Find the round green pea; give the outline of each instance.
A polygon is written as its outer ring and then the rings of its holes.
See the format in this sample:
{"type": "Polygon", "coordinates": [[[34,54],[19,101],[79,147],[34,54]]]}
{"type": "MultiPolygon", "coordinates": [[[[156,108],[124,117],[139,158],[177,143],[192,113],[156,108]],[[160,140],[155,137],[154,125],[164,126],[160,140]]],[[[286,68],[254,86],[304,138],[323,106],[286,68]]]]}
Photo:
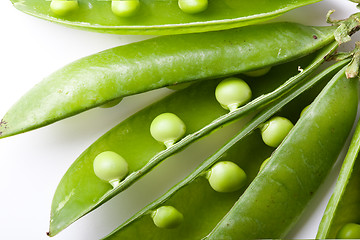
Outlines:
{"type": "Polygon", "coordinates": [[[208,6],[208,0],[178,0],[178,4],[180,9],[184,12],[190,14],[194,14],[202,12],[206,10],[208,6]]]}
{"type": "Polygon", "coordinates": [[[251,99],[252,93],[250,88],[245,81],[242,80],[238,78],[232,77],[225,79],[218,84],[215,91],[215,96],[217,100],[221,105],[224,108],[228,110],[233,111],[237,109],[240,106],[246,103],[251,99]]]}
{"type": "Polygon", "coordinates": [[[130,17],[135,15],[138,10],[140,6],[140,4],[139,0],[113,0],[111,5],[112,11],[114,14],[120,17],[130,17]]]}
{"type": "Polygon", "coordinates": [[[233,192],[238,190],[243,187],[246,183],[247,177],[246,173],[237,165],[235,163],[228,161],[222,161],[217,163],[211,168],[207,174],[207,177],[210,185],[215,191],[220,192],[233,192]]]}
{"type": "Polygon", "coordinates": [[[93,165],[94,171],[96,176],[105,181],[107,181],[115,187],[119,184],[120,180],[122,180],[128,173],[128,165],[125,159],[118,154],[114,152],[110,151],[106,151],[97,155],[94,160],[93,165]]]}
{"type": "Polygon", "coordinates": [[[260,127],[262,138],[265,144],[272,147],[277,147],[283,140],[293,127],[294,125],[287,119],[283,117],[273,117],[273,118],[266,122],[260,127]]]}
{"type": "Polygon", "coordinates": [[[156,210],[152,212],[151,216],[155,225],[160,228],[174,228],[179,226],[183,221],[183,215],[175,208],[171,206],[163,206],[161,207],[160,207],[156,210]]]}
{"type": "Polygon", "coordinates": [[[50,4],[50,10],[55,14],[61,16],[63,16],[69,13],[78,9],[78,1],[76,0],[52,0],[50,4]]]}
{"type": "Polygon", "coordinates": [[[262,68],[257,70],[245,72],[243,74],[247,76],[254,77],[259,77],[267,74],[271,69],[271,67],[265,67],[267,68],[262,68]]]}
{"type": "Polygon", "coordinates": [[[300,116],[301,117],[302,117],[310,106],[309,104],[308,106],[307,106],[301,111],[300,116]]]}
{"type": "Polygon", "coordinates": [[[99,107],[101,108],[109,108],[113,107],[117,105],[121,102],[123,98],[119,98],[115,99],[104,104],[99,107]]]}
{"type": "Polygon", "coordinates": [[[186,131],[186,127],[184,123],[179,117],[172,113],[165,113],[158,115],[152,122],[150,128],[150,132],[154,139],[165,144],[166,147],[170,147],[172,145],[184,135],[186,131]]]}
{"type": "Polygon", "coordinates": [[[269,161],[270,160],[270,156],[269,158],[265,159],[261,165],[259,171],[261,171],[269,161]]]}
{"type": "Polygon", "coordinates": [[[347,223],[339,230],[336,236],[337,239],[360,239],[360,226],[359,224],[351,223],[347,223]]]}

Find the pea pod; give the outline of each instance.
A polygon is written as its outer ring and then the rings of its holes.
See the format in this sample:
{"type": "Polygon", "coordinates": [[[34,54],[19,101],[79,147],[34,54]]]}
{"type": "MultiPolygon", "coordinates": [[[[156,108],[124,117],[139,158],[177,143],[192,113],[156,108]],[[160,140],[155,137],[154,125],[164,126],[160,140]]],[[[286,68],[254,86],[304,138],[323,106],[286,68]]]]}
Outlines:
{"type": "Polygon", "coordinates": [[[339,154],[351,129],[356,116],[358,99],[358,79],[346,79],[344,67],[328,84],[296,124],[282,143],[273,154],[270,160],[225,217],[219,223],[205,239],[235,239],[283,238],[288,230],[298,218],[312,196],[326,176],[339,154]]]}
{"type": "MultiPolygon", "coordinates": [[[[345,64],[342,64],[327,70],[316,77],[308,81],[267,108],[260,113],[252,120],[231,140],[223,147],[212,156],[201,164],[196,170],[158,199],[146,207],[136,214],[105,238],[106,239],[125,239],[133,237],[141,239],[148,239],[152,238],[161,239],[175,238],[173,239],[200,239],[210,232],[227,212],[231,209],[232,206],[245,189],[231,193],[219,193],[214,191],[203,176],[216,161],[233,161],[241,167],[246,173],[248,177],[247,187],[258,173],[262,163],[270,154],[272,149],[266,146],[261,139],[259,131],[253,131],[257,126],[281,108],[281,114],[291,118],[295,121],[298,117],[301,110],[312,98],[316,91],[312,91],[303,95],[284,108],[282,107],[311,86],[317,83],[332,72],[345,64]],[[184,216],[184,221],[178,228],[171,231],[165,231],[154,226],[147,213],[163,205],[170,205],[175,207],[181,211],[184,216]],[[151,236],[148,236],[147,232],[152,232],[151,236]]],[[[238,239],[236,236],[230,239],[238,239]]]]}
{"type": "Polygon", "coordinates": [[[67,11],[65,6],[54,12],[51,11],[51,4],[57,1],[19,0],[12,0],[14,7],[26,13],[49,21],[67,25],[71,27],[100,32],[123,34],[145,34],[160,35],[177,34],[228,29],[253,24],[273,18],[293,9],[320,1],[321,0],[295,0],[291,1],[283,0],[274,0],[270,1],[256,0],[251,2],[247,1],[229,0],[224,1],[220,0],[210,0],[206,9],[200,13],[194,14],[190,14],[180,8],[177,0],[165,1],[142,0],[136,1],[139,8],[132,8],[138,11],[122,11],[124,14],[113,8],[115,3],[120,4],[124,4],[124,2],[135,2],[134,0],[122,1],[104,1],[94,0],[78,1],[77,7],[67,8],[72,11],[67,11]]]}
{"type": "Polygon", "coordinates": [[[114,48],[79,60],[59,70],[42,81],[21,98],[6,114],[3,118],[0,125],[0,137],[5,137],[35,129],[119,98],[182,82],[207,79],[221,77],[255,69],[278,64],[295,59],[308,54],[334,41],[335,26],[325,27],[312,27],[291,23],[271,23],[218,32],[172,36],[166,36],[114,48]]]}
{"type": "MultiPolygon", "coordinates": [[[[295,83],[307,76],[311,69],[315,68],[323,61],[324,57],[331,53],[336,47],[335,43],[323,51],[310,66],[300,73],[298,77],[293,78],[271,94],[261,96],[244,107],[223,116],[225,110],[216,102],[214,93],[215,85],[211,82],[188,88],[175,94],[161,102],[146,109],[121,123],[98,140],[79,157],[70,168],[61,181],[55,194],[52,206],[52,218],[50,226],[50,235],[54,235],[77,219],[105,202],[123,190],[161,161],[183,148],[192,142],[226,123],[260,108],[280,96],[285,93],[284,89],[292,89],[295,83]],[[92,171],[92,161],[98,153],[108,150],[117,152],[128,161],[130,174],[120,186],[111,191],[111,186],[99,180],[92,171]],[[150,122],[161,112],[174,112],[186,123],[187,133],[192,133],[178,143],[164,151],[164,147],[156,142],[150,135],[150,122]],[[94,190],[90,192],[83,192],[90,187],[94,190]],[[140,154],[138,148],[133,146],[142,146],[140,154]],[[214,120],[211,124],[204,126],[212,120],[214,120]],[[135,155],[133,151],[138,151],[135,155]]],[[[259,85],[249,80],[254,96],[258,96],[276,87],[285,78],[284,71],[290,75],[295,73],[299,64],[304,65],[307,59],[300,62],[295,62],[274,68],[263,80],[267,79],[266,84],[259,85]]]]}
{"type": "Polygon", "coordinates": [[[360,203],[359,205],[360,197],[359,187],[360,181],[360,166],[359,162],[360,140],[360,122],[358,122],[357,127],[354,134],[347,154],[344,161],[333,193],[326,208],[318,229],[317,238],[324,239],[330,239],[338,238],[338,234],[340,230],[344,225],[352,223],[359,224],[360,216],[359,217],[360,203]]]}

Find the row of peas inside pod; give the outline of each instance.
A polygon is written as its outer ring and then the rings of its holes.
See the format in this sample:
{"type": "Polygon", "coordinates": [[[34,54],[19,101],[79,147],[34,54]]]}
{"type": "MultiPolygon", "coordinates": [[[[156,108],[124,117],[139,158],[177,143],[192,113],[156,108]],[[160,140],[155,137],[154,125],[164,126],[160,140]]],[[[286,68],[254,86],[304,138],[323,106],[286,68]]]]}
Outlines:
{"type": "MultiPolygon", "coordinates": [[[[111,0],[111,9],[114,14],[120,17],[131,17],[135,15],[138,11],[140,7],[141,0],[111,0]]],[[[75,11],[79,8],[79,4],[77,0],[52,0],[50,4],[50,8],[52,12],[58,15],[65,15],[71,12],[75,11]]],[[[178,0],[178,5],[180,9],[184,12],[189,14],[193,14],[205,11],[208,5],[208,0],[178,0]]]]}
{"type": "MultiPolygon", "coordinates": [[[[243,169],[233,162],[229,161],[219,161],[201,175],[208,180],[212,189],[218,192],[225,193],[236,192],[246,185],[247,181],[247,176],[243,169]]],[[[222,107],[230,111],[234,111],[251,100],[252,93],[250,88],[244,80],[234,77],[222,80],[215,89],[215,97],[222,107]]],[[[172,113],[162,113],[153,120],[150,126],[150,133],[154,139],[164,144],[167,148],[171,147],[184,136],[186,129],[186,125],[179,117],[172,113]]],[[[128,173],[128,166],[126,160],[116,153],[109,151],[105,151],[96,156],[94,160],[94,171],[96,176],[105,181],[108,181],[114,188],[118,186],[120,182],[128,173]]],[[[271,147],[277,147],[290,131],[293,125],[288,119],[281,117],[275,117],[260,125],[262,138],[265,144],[271,147]]],[[[177,209],[172,206],[162,206],[154,210],[148,212],[153,220],[155,225],[160,228],[174,228],[179,226],[182,222],[184,217],[177,209]]],[[[269,72],[270,68],[255,71],[243,73],[248,76],[255,77],[262,76],[269,72]]],[[[260,167],[260,171],[270,159],[271,158],[267,158],[260,167]]]]}

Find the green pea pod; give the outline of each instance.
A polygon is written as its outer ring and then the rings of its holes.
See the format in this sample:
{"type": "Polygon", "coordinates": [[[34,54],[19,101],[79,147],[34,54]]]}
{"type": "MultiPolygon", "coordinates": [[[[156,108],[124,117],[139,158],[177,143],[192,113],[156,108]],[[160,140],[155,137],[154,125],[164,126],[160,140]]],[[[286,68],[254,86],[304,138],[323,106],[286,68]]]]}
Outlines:
{"type": "Polygon", "coordinates": [[[38,84],[19,100],[5,115],[0,124],[0,138],[2,138],[35,129],[119,98],[182,82],[207,79],[227,76],[289,61],[306,55],[325,46],[334,40],[335,26],[325,27],[312,27],[291,23],[271,23],[263,25],[259,25],[217,32],[161,37],[114,48],[79,60],[66,66],[48,77],[38,84]]]}
{"type": "Polygon", "coordinates": [[[281,109],[281,115],[286,116],[296,121],[302,108],[312,100],[318,91],[318,89],[303,94],[289,105],[288,103],[303,92],[340,68],[345,64],[341,63],[326,70],[314,78],[313,78],[280,99],[260,113],[243,128],[236,136],[212,156],[201,164],[196,170],[158,199],[147,206],[128,220],[104,239],[128,239],[132,238],[141,239],[200,239],[210,232],[227,212],[228,212],[244,190],[257,175],[262,163],[271,153],[272,149],[265,145],[262,140],[259,131],[252,131],[262,122],[281,109]],[[217,161],[233,161],[244,170],[247,175],[247,181],[246,186],[239,191],[231,193],[220,193],[213,190],[204,176],[208,169],[217,161]],[[184,221],[178,228],[170,230],[171,231],[158,228],[152,223],[149,213],[163,205],[168,205],[173,206],[181,212],[184,216],[184,221]],[[287,104],[286,108],[282,108],[287,104]],[[151,235],[147,234],[151,231],[151,235]]]}
{"type": "Polygon", "coordinates": [[[359,224],[360,217],[359,213],[360,209],[360,193],[359,189],[360,179],[360,163],[359,159],[360,143],[360,123],[359,121],[354,134],[347,154],[344,161],[333,193],[326,208],[322,219],[320,223],[317,235],[317,239],[332,239],[336,238],[339,231],[345,224],[352,223],[359,224]]]}
{"type": "Polygon", "coordinates": [[[95,0],[79,1],[79,7],[65,15],[53,13],[50,8],[51,1],[27,0],[12,0],[13,5],[18,9],[33,16],[72,27],[93,31],[120,34],[142,34],[163,35],[222,30],[253,24],[273,18],[293,9],[303,6],[321,1],[322,0],[275,0],[269,1],[257,0],[251,1],[225,0],[215,0],[209,1],[207,9],[201,13],[195,14],[188,14],[180,9],[177,0],[156,1],[152,0],[140,0],[140,7],[137,12],[130,17],[120,17],[113,13],[111,7],[112,1],[103,1],[95,0]]]}
{"type": "Polygon", "coordinates": [[[260,95],[275,88],[288,77],[296,73],[298,66],[304,66],[308,60],[304,59],[273,68],[268,75],[253,81],[248,81],[251,86],[254,97],[261,96],[245,106],[223,116],[225,110],[215,101],[214,91],[215,85],[210,81],[209,83],[203,82],[198,86],[194,86],[178,92],[158,103],[147,108],[115,127],[98,140],[79,157],[69,169],[59,184],[53,200],[49,235],[54,235],[79,218],[107,201],[117,194],[125,189],[163,160],[186,146],[192,142],[226,123],[258,109],[284,94],[320,64],[326,56],[336,49],[336,43],[323,50],[311,64],[295,77],[290,79],[281,87],[269,94],[260,95]],[[117,152],[128,161],[130,174],[119,186],[111,191],[111,186],[97,178],[92,170],[92,162],[96,155],[105,150],[111,150],[117,152]],[[179,116],[186,124],[189,135],[173,146],[163,151],[164,147],[151,138],[149,129],[152,119],[162,112],[172,112],[179,116]],[[92,188],[91,192],[82,190],[92,188]],[[260,80],[264,84],[257,84],[260,80]],[[211,120],[215,120],[206,126],[211,120]],[[138,149],[139,144],[142,148],[138,149]]]}
{"type": "Polygon", "coordinates": [[[271,238],[282,238],[299,217],[314,193],[322,182],[336,160],[342,148],[351,129],[356,116],[358,100],[358,79],[346,79],[344,67],[328,84],[300,119],[282,143],[273,154],[270,160],[225,217],[224,217],[205,239],[248,239],[271,238]]]}

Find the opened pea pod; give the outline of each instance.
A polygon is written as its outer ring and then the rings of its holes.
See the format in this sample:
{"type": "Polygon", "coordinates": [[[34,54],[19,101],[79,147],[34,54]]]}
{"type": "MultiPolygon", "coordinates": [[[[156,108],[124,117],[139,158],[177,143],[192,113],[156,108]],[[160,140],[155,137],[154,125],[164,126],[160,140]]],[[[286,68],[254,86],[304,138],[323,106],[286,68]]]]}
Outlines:
{"type": "MultiPolygon", "coordinates": [[[[284,94],[308,74],[305,74],[318,66],[328,54],[335,50],[337,44],[333,44],[319,54],[311,64],[302,72],[268,95],[262,94],[274,89],[292,75],[297,73],[298,64],[305,66],[309,59],[293,62],[273,68],[266,76],[257,79],[264,84],[258,84],[254,81],[248,81],[254,97],[262,95],[240,109],[227,113],[215,99],[215,88],[218,83],[211,81],[206,81],[177,92],[162,101],[150,106],[121,123],[98,140],[77,159],[64,176],[58,187],[53,201],[49,235],[56,234],[74,221],[107,201],[128,187],[162,161],[201,137],[228,122],[252,112],[268,104],[273,100],[284,94]],[[93,170],[93,162],[96,156],[105,151],[114,151],[126,160],[129,172],[125,179],[113,189],[108,181],[103,181],[96,176],[93,170]],[[156,117],[164,113],[173,113],[186,125],[186,136],[177,143],[165,150],[165,144],[157,142],[165,139],[151,136],[151,127],[156,117]],[[82,191],[91,187],[92,192],[82,191]],[[141,145],[141,150],[137,147],[141,145]]],[[[174,141],[179,140],[177,135],[174,141]]]]}
{"type": "Polygon", "coordinates": [[[326,208],[318,229],[317,238],[326,239],[333,239],[337,238],[344,239],[359,239],[360,237],[360,193],[359,189],[360,179],[360,163],[359,159],[360,143],[360,125],[358,121],[357,127],[354,134],[349,148],[341,169],[335,188],[326,208]]]}
{"type": "MultiPolygon", "coordinates": [[[[106,237],[104,239],[126,239],[131,237],[145,239],[203,239],[248,239],[281,238],[285,236],[289,229],[299,216],[331,168],[342,148],[354,122],[357,110],[358,92],[358,83],[356,79],[347,80],[343,68],[330,82],[315,100],[308,111],[296,124],[294,128],[279,147],[271,156],[269,161],[260,172],[261,164],[270,154],[272,150],[263,143],[259,131],[252,131],[262,122],[281,108],[281,112],[292,119],[296,119],[307,102],[311,101],[309,95],[302,94],[300,99],[283,108],[294,97],[318,81],[318,77],[309,81],[262,111],[241,130],[237,135],[202,164],[196,170],[158,199],[147,206],[106,237]],[[237,175],[244,180],[245,185],[239,181],[230,193],[225,193],[217,188],[209,178],[219,165],[227,165],[229,161],[234,161],[229,165],[242,168],[247,176],[247,180],[241,170],[237,175]],[[182,221],[178,223],[176,227],[170,230],[164,230],[153,223],[151,213],[162,206],[171,206],[182,214],[182,221]],[[333,116],[331,121],[327,120],[329,115],[333,116]]],[[[222,171],[229,181],[238,170],[222,171]]],[[[219,183],[224,184],[222,178],[219,183]]]]}
{"type": "Polygon", "coordinates": [[[71,27],[94,31],[121,34],[141,34],[164,35],[210,31],[228,29],[253,24],[273,18],[293,9],[303,6],[321,1],[322,0],[292,0],[294,1],[280,0],[265,1],[259,0],[250,1],[227,0],[170,0],[164,1],[142,0],[53,0],[49,1],[27,0],[11,0],[14,6],[21,11],[34,16],[50,21],[66,25],[71,27]]]}
{"type": "MultiPolygon", "coordinates": [[[[338,26],[320,27],[305,26],[293,23],[271,23],[262,25],[249,26],[242,28],[216,32],[160,37],[107,50],[91,56],[86,57],[68,65],[46,78],[27,93],[6,113],[0,124],[0,138],[6,137],[38,128],[123,97],[171,85],[198,80],[207,80],[260,69],[296,59],[315,51],[334,41],[334,34],[338,26]]],[[[345,23],[352,22],[351,29],[340,28],[347,34],[352,32],[357,25],[356,16],[352,16],[345,23]]]]}

